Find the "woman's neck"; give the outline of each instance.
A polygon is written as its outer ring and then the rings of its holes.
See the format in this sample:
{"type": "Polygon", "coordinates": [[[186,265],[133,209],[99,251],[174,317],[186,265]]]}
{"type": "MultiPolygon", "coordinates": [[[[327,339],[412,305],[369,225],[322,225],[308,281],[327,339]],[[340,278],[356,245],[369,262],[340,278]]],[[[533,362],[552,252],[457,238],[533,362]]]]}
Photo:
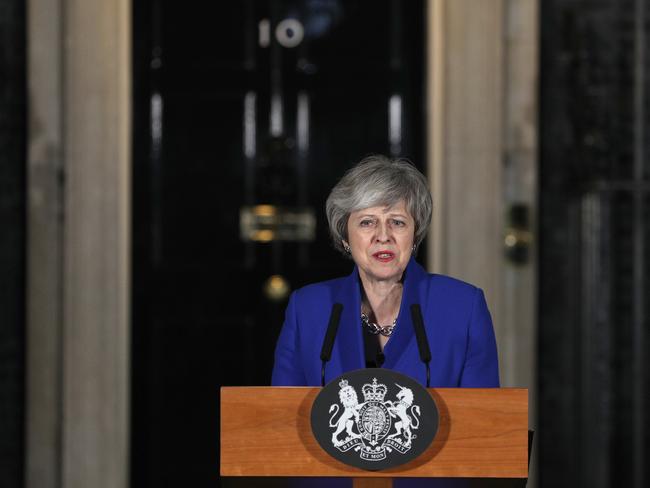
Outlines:
{"type": "Polygon", "coordinates": [[[362,290],[362,310],[367,313],[370,320],[380,325],[387,325],[392,324],[398,314],[401,302],[403,286],[400,281],[374,281],[361,276],[362,290]]]}

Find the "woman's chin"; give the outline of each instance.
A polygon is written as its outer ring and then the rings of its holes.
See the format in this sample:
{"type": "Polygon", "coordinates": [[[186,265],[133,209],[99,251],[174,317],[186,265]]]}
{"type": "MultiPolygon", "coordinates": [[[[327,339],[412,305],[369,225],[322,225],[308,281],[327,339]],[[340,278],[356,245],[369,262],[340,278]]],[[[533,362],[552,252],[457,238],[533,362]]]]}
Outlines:
{"type": "Polygon", "coordinates": [[[393,266],[375,266],[370,270],[366,274],[369,278],[375,281],[400,281],[404,270],[400,268],[393,266]]]}

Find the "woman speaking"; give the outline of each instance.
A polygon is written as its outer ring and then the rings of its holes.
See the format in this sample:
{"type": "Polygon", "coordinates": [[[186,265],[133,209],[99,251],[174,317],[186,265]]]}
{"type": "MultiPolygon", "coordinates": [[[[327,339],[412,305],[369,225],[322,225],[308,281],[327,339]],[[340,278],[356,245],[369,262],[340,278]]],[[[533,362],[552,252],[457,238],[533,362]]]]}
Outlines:
{"type": "Polygon", "coordinates": [[[274,386],[319,386],[321,382],[321,350],[333,304],[343,304],[340,323],[326,371],[325,382],[329,381],[348,371],[368,367],[383,367],[408,375],[426,386],[427,368],[420,358],[410,311],[412,304],[420,305],[431,354],[430,387],[499,387],[497,351],[493,328],[483,293],[479,288],[447,276],[427,273],[414,259],[415,251],[426,235],[432,212],[432,199],[424,176],[408,162],[373,156],[365,159],[346,173],[330,193],[325,207],[334,247],[354,261],[354,268],[349,276],[309,285],[293,292],[287,305],[285,321],[277,343],[272,379],[274,386]]]}

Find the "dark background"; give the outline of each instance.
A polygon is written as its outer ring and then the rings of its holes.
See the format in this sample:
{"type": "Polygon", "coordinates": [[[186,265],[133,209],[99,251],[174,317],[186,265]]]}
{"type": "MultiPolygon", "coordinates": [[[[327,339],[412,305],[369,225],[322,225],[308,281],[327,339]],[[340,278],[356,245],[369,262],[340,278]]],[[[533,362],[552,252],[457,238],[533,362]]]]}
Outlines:
{"type": "Polygon", "coordinates": [[[26,135],[27,131],[26,112],[26,16],[24,2],[12,0],[0,3],[0,486],[15,487],[22,486],[24,469],[23,436],[25,376],[25,296],[26,208],[26,135]]]}
{"type": "Polygon", "coordinates": [[[539,325],[539,469],[541,486],[647,486],[650,431],[646,413],[648,406],[648,375],[650,276],[650,149],[648,108],[649,38],[647,1],[581,1],[555,0],[541,2],[540,186],[539,325]]]}
{"type": "MultiPolygon", "coordinates": [[[[218,386],[232,384],[268,384],[272,347],[280,325],[284,303],[267,300],[261,289],[271,274],[283,274],[293,287],[349,272],[350,264],[332,250],[325,234],[322,208],[326,194],[344,169],[368,153],[391,151],[387,138],[387,100],[393,93],[403,96],[403,140],[398,152],[425,167],[423,147],[424,1],[191,2],[134,1],[133,373],[132,486],[214,486],[218,485],[217,426],[218,386]],[[317,239],[311,243],[249,244],[239,241],[239,207],[256,202],[313,207],[318,220],[317,239]],[[278,20],[289,16],[304,19],[308,34],[299,48],[258,47],[258,19],[278,20]],[[243,155],[243,101],[247,93],[256,94],[256,156],[243,155]],[[297,93],[310,99],[310,143],[307,153],[298,150],[295,135],[297,93]],[[269,136],[270,92],[282,93],[285,104],[285,131],[276,137],[269,136]]],[[[648,10],[644,0],[543,0],[540,13],[539,218],[538,448],[539,486],[646,486],[649,430],[646,413],[648,402],[648,277],[650,270],[650,166],[648,162],[648,10]]],[[[0,5],[0,438],[0,486],[22,487],[24,474],[23,427],[25,371],[25,190],[27,117],[25,7],[23,0],[4,0],[0,5]]]]}

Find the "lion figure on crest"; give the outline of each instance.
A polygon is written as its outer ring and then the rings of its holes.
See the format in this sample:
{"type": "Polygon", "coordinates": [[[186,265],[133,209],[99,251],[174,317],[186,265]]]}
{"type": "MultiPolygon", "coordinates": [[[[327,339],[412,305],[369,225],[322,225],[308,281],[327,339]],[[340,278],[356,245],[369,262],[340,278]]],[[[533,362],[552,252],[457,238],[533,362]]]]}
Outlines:
{"type": "Polygon", "coordinates": [[[339,392],[339,398],[344,408],[342,413],[336,422],[333,421],[339,411],[339,404],[332,404],[328,412],[332,414],[329,421],[329,428],[336,427],[335,431],[332,435],[332,443],[336,448],[353,438],[361,438],[359,434],[353,432],[352,428],[358,419],[360,406],[358,400],[357,394],[353,387],[348,384],[347,380],[343,380],[338,384],[342,387],[339,392]],[[348,437],[343,440],[339,440],[338,437],[345,429],[348,437]]]}
{"type": "Polygon", "coordinates": [[[387,402],[388,411],[393,418],[399,418],[399,420],[394,424],[396,431],[387,437],[390,439],[403,435],[405,441],[404,445],[407,447],[411,445],[411,441],[415,437],[412,433],[411,428],[417,429],[419,426],[420,409],[418,405],[413,406],[414,395],[410,389],[396,384],[400,389],[396,396],[399,401],[395,404],[392,402],[387,402]]]}

